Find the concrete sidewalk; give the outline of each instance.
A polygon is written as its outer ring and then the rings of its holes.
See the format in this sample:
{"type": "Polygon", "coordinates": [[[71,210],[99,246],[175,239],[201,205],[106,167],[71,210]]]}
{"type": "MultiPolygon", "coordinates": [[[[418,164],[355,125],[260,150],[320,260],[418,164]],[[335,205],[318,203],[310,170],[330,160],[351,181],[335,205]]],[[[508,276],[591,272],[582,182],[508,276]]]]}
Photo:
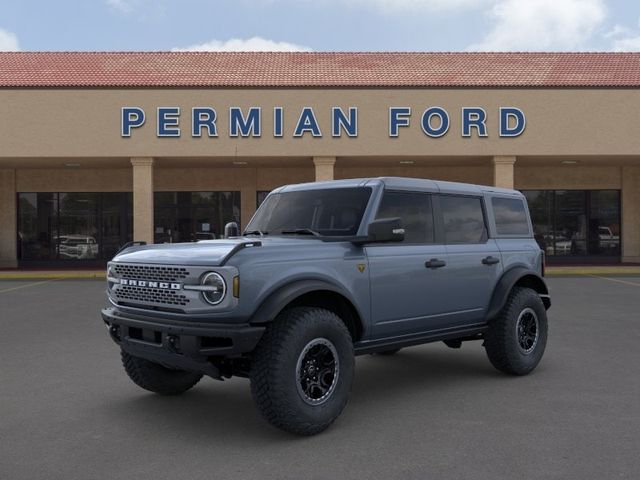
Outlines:
{"type": "MultiPolygon", "coordinates": [[[[104,279],[106,274],[105,269],[86,269],[44,270],[9,269],[5,270],[0,270],[0,280],[36,280],[59,279],[104,279]]],[[[612,266],[554,266],[546,268],[546,276],[552,277],[573,276],[589,276],[593,275],[600,276],[631,276],[640,275],[640,265],[634,265],[630,266],[622,265],[612,266]]]]}

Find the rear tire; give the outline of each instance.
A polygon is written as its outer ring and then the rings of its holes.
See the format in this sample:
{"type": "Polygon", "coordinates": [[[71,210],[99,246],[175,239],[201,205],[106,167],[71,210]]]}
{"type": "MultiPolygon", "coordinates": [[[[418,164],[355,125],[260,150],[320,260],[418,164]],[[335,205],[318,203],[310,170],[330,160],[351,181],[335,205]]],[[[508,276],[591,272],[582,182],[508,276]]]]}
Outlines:
{"type": "Polygon", "coordinates": [[[548,329],[546,310],[542,301],[537,293],[533,289],[518,287],[514,287],[503,309],[497,317],[490,322],[488,331],[485,335],[485,348],[489,359],[495,368],[506,373],[516,375],[526,375],[536,368],[542,357],[546,346],[548,329]]]}
{"type": "Polygon", "coordinates": [[[348,330],[340,318],[332,312],[321,308],[307,307],[296,307],[284,311],[268,326],[254,353],[250,377],[252,394],[260,412],[271,424],[285,431],[301,435],[313,435],[325,430],[340,414],[346,405],[351,388],[355,363],[352,339],[348,330]]]}
{"type": "Polygon", "coordinates": [[[122,363],[126,372],[129,377],[135,384],[144,389],[162,395],[178,395],[183,393],[196,385],[202,377],[200,373],[169,369],[161,365],[142,358],[136,357],[129,354],[123,350],[121,350],[122,363]]]}

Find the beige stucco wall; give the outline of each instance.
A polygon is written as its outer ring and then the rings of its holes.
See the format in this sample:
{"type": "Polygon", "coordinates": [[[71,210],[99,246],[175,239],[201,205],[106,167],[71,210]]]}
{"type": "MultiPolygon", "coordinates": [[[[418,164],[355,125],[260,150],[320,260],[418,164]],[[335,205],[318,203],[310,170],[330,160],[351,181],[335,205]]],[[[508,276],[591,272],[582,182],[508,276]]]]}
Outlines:
{"type": "Polygon", "coordinates": [[[636,117],[640,107],[640,91],[629,89],[503,90],[435,89],[281,89],[277,90],[231,89],[206,90],[190,89],[118,89],[63,89],[35,90],[1,89],[0,96],[3,113],[0,117],[3,156],[62,157],[99,156],[103,157],[224,156],[293,156],[408,155],[634,155],[640,152],[640,138],[637,134],[636,117]],[[228,138],[229,106],[262,107],[263,129],[261,138],[228,138]],[[358,106],[359,134],[357,138],[332,138],[330,128],[331,106],[358,106]],[[212,106],[218,111],[218,138],[192,138],[190,134],[190,113],[193,106],[212,106]],[[441,138],[428,138],[420,129],[420,116],[426,107],[439,105],[449,111],[451,123],[450,131],[441,138]],[[497,130],[499,106],[514,106],[523,110],[527,120],[526,132],[516,138],[499,138],[497,130]],[[462,106],[482,106],[487,112],[488,138],[463,138],[460,132],[462,106]],[[156,108],[160,106],[180,106],[182,138],[156,138],[156,108]],[[324,137],[292,138],[292,131],[303,106],[313,106],[324,137]],[[146,125],[133,131],[131,138],[120,137],[120,119],[122,106],[140,106],[146,110],[146,125]],[[409,106],[413,112],[410,128],[400,128],[400,137],[391,139],[388,133],[388,107],[409,106]],[[284,106],[284,136],[276,139],[272,136],[274,106],[284,106]]]}
{"type": "MultiPolygon", "coordinates": [[[[640,107],[640,91],[628,89],[507,90],[333,89],[227,90],[169,89],[84,89],[34,90],[0,89],[0,132],[0,226],[0,266],[15,265],[16,244],[15,192],[134,191],[134,177],[130,159],[139,157],[155,159],[143,183],[157,191],[240,190],[243,227],[255,211],[256,192],[289,183],[305,182],[332,176],[336,179],[392,175],[510,186],[520,189],[622,189],[623,259],[640,262],[640,138],[636,131],[636,117],[640,107]],[[262,138],[229,138],[228,107],[262,107],[262,138]],[[330,118],[331,106],[358,106],[358,138],[332,138],[330,118]],[[499,138],[497,125],[500,105],[522,108],[528,121],[524,133],[516,138],[499,138]],[[217,110],[218,138],[191,138],[191,107],[210,106],[217,110]],[[436,139],[425,136],[419,124],[424,109],[435,104],[448,110],[451,124],[447,135],[436,139]],[[461,137],[461,110],[463,106],[481,106],[487,111],[488,138],[461,137]],[[156,138],[156,107],[180,106],[182,138],[156,138]],[[146,124],[126,139],[119,136],[122,106],[143,106],[147,115],[146,124]],[[313,107],[324,137],[293,138],[293,129],[303,106],[313,107]],[[411,127],[401,129],[399,138],[389,138],[388,107],[405,106],[412,107],[411,127]],[[284,137],[273,138],[273,106],[284,106],[284,137]],[[561,158],[579,159],[578,164],[561,165],[561,158]],[[80,162],[80,168],[64,168],[66,162],[80,162]],[[337,159],[331,167],[317,159],[337,159]],[[516,157],[514,166],[498,161],[516,157]],[[414,161],[414,165],[399,165],[401,159],[414,161]],[[233,159],[247,162],[233,166],[233,159]]],[[[152,212],[148,193],[136,211],[152,212]]],[[[151,225],[146,217],[140,226],[150,237],[151,225]]]]}
{"type": "Polygon", "coordinates": [[[132,168],[112,168],[89,169],[83,168],[59,168],[55,169],[16,169],[16,191],[21,192],[124,192],[132,191],[132,168]]]}
{"type": "Polygon", "coordinates": [[[515,173],[515,188],[522,190],[530,189],[622,189],[622,167],[614,165],[610,166],[588,166],[572,165],[544,166],[519,166],[516,162],[515,173]]]}

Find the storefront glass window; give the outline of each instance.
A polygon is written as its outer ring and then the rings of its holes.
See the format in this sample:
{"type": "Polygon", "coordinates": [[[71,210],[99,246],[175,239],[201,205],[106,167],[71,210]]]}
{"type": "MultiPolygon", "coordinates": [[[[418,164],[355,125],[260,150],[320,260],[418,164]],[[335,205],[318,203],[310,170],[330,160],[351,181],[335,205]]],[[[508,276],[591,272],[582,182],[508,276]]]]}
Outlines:
{"type": "Polygon", "coordinates": [[[155,213],[155,243],[164,243],[188,242],[201,240],[221,238],[226,223],[234,221],[240,224],[240,192],[232,192],[158,192],[154,193],[155,213]]]}
{"type": "Polygon", "coordinates": [[[256,194],[256,208],[261,207],[259,206],[263,203],[270,191],[257,191],[256,194]]]}
{"type": "Polygon", "coordinates": [[[121,245],[131,240],[132,224],[131,216],[132,193],[18,193],[18,257],[21,262],[38,262],[42,263],[76,261],[93,261],[101,263],[112,258],[121,245]]]}
{"type": "Polygon", "coordinates": [[[547,255],[559,258],[610,257],[616,258],[620,256],[620,191],[616,190],[533,190],[523,192],[527,198],[534,228],[535,238],[547,255]]]}

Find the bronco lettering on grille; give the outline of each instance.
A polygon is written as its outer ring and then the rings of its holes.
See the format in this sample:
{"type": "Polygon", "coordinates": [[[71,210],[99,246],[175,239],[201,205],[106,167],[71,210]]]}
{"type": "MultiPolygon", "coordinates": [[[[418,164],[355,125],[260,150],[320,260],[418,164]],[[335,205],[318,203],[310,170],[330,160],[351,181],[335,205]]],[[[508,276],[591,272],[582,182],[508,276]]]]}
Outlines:
{"type": "Polygon", "coordinates": [[[170,290],[179,290],[183,287],[180,283],[158,282],[154,281],[138,280],[134,280],[123,278],[120,281],[120,285],[124,285],[141,287],[148,288],[156,288],[170,290]]]}

